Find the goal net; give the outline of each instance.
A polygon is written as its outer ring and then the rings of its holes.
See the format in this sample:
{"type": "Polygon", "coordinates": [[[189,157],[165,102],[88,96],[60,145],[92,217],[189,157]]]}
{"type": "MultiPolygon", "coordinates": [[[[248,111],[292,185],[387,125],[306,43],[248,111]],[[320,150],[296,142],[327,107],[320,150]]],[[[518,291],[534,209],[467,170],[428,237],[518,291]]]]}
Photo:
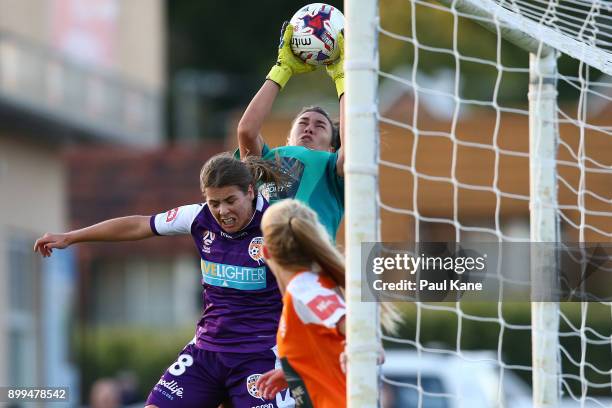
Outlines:
{"type": "Polygon", "coordinates": [[[599,0],[383,0],[377,2],[350,0],[346,2],[346,113],[347,117],[346,202],[348,386],[349,407],[505,407],[612,407],[612,287],[589,297],[587,287],[611,285],[612,230],[612,2],[599,0]],[[502,286],[523,281],[533,295],[529,299],[507,296],[460,298],[451,302],[419,301],[400,293],[396,303],[404,319],[396,333],[383,333],[376,324],[376,303],[364,301],[370,284],[361,244],[365,242],[406,243],[498,243],[506,260],[487,270],[502,286]],[[561,261],[564,249],[580,266],[577,275],[567,274],[561,261]],[[388,360],[380,370],[375,367],[377,340],[382,338],[388,360]],[[536,289],[558,293],[569,286],[574,296],[554,295],[532,298],[536,289]]]}

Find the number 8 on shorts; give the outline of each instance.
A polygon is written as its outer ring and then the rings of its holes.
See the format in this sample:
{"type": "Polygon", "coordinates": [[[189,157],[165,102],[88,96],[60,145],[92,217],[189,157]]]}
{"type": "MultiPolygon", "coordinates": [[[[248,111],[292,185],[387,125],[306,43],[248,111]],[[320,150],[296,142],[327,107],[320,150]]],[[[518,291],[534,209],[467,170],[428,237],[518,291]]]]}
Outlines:
{"type": "Polygon", "coordinates": [[[192,366],[194,361],[192,356],[187,354],[183,354],[178,357],[176,362],[168,368],[168,372],[175,376],[179,376],[183,374],[186,370],[186,368],[192,366]]]}

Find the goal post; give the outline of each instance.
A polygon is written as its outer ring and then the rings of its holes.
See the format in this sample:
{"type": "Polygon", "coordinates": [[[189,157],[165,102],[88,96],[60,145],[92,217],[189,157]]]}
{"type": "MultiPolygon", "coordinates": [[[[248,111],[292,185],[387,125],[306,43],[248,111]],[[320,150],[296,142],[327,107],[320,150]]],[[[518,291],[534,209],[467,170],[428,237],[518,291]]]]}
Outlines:
{"type": "Polygon", "coordinates": [[[379,377],[376,368],[376,361],[379,349],[377,311],[377,304],[361,302],[361,242],[374,242],[379,239],[378,226],[378,211],[376,199],[378,167],[377,80],[377,30],[376,19],[378,3],[373,0],[352,0],[345,3],[346,27],[360,27],[353,30],[345,29],[345,78],[347,91],[345,95],[345,113],[346,122],[345,153],[346,157],[344,168],[345,177],[346,283],[347,323],[346,339],[347,371],[347,398],[349,407],[376,407],[378,398],[377,388],[379,377]]]}
{"type": "MultiPolygon", "coordinates": [[[[530,238],[532,242],[557,242],[560,238],[558,232],[559,228],[556,212],[557,202],[556,168],[555,163],[557,152],[558,131],[556,118],[557,110],[556,102],[557,94],[555,79],[557,75],[556,53],[552,52],[543,57],[535,53],[530,54],[529,114],[530,176],[530,238]]],[[[531,307],[532,313],[532,368],[533,405],[537,408],[552,408],[559,406],[560,378],[558,331],[559,327],[559,304],[555,302],[546,302],[536,298],[531,307]]],[[[556,273],[557,269],[555,254],[547,248],[536,248],[531,255],[532,287],[538,297],[553,291],[558,287],[556,273]]]]}
{"type": "MultiPolygon", "coordinates": [[[[588,328],[589,312],[595,308],[582,303],[577,324],[554,298],[559,288],[557,253],[545,245],[533,245],[530,254],[531,289],[535,295],[529,309],[530,323],[509,322],[500,300],[495,316],[471,314],[461,301],[453,305],[415,302],[415,339],[394,338],[380,333],[376,303],[364,301],[362,275],[362,243],[386,241],[384,212],[397,225],[403,219],[408,234],[394,234],[391,241],[407,238],[418,241],[441,235],[422,233],[430,224],[442,231],[453,229],[456,242],[465,236],[492,236],[495,242],[558,243],[564,240],[612,242],[612,191],[605,187],[612,185],[612,125],[601,120],[609,106],[612,112],[612,8],[602,0],[419,0],[395,1],[345,0],[345,60],[346,92],[345,226],[347,270],[347,394],[349,407],[378,407],[380,377],[375,353],[381,339],[412,348],[418,353],[452,356],[473,363],[462,348],[463,331],[470,324],[496,324],[500,331],[494,364],[500,373],[496,406],[504,406],[504,371],[520,371],[531,381],[531,403],[538,408],[550,408],[562,405],[562,394],[583,406],[608,406],[612,397],[599,397],[612,390],[612,364],[591,360],[590,348],[612,346],[612,332],[606,328],[588,328]],[[474,57],[462,54],[458,47],[458,19],[474,21],[494,34],[498,41],[495,57],[474,57]],[[417,8],[453,16],[452,43],[448,48],[426,44],[417,36],[417,8]],[[498,71],[490,100],[462,97],[460,82],[464,65],[479,64],[498,71]],[[451,315],[456,324],[455,348],[424,345],[426,317],[434,313],[451,315]],[[462,194],[488,193],[494,196],[489,215],[492,225],[470,225],[461,218],[462,194]],[[494,111],[491,137],[469,140],[460,135],[465,114],[463,107],[494,111]],[[508,363],[501,357],[506,346],[503,339],[511,331],[529,331],[531,342],[531,362],[508,363]],[[498,100],[502,75],[522,75],[526,91],[521,103],[529,107],[503,106],[498,100]],[[385,71],[379,58],[381,37],[404,43],[396,48],[415,54],[395,71],[385,71]],[[515,217],[523,203],[528,226],[524,237],[507,232],[501,221],[501,204],[504,200],[520,202],[509,212],[515,217]],[[481,159],[490,153],[496,168],[481,168],[480,173],[491,173],[486,182],[465,181],[459,173],[465,157],[481,159]],[[525,132],[515,135],[525,141],[525,151],[499,142],[506,116],[525,117],[525,132]],[[383,2],[408,9],[407,33],[394,32],[381,24],[383,2]],[[528,69],[506,66],[500,55],[500,40],[510,42],[529,53],[528,69]],[[434,78],[421,73],[418,67],[427,56],[454,61],[455,67],[434,78]],[[509,160],[526,160],[526,193],[514,191],[507,186],[516,175],[508,174],[509,160]],[[580,95],[575,117],[559,104],[559,81],[580,95]],[[438,147],[451,144],[446,162],[451,168],[448,175],[434,174],[435,167],[422,164],[427,160],[435,161],[438,147]],[[563,55],[579,62],[578,74],[559,73],[558,61],[563,55]],[[387,176],[404,173],[403,183],[386,188],[393,193],[387,199],[381,191],[387,176]],[[382,126],[396,129],[405,139],[393,133],[381,144],[382,126]],[[579,339],[579,355],[574,355],[567,349],[568,339],[579,339]],[[440,119],[424,110],[446,110],[451,119],[440,119]],[[593,67],[604,78],[598,82],[590,80],[589,71],[593,67]],[[443,90],[432,83],[447,80],[454,83],[443,90]],[[465,149],[480,149],[477,154],[467,155],[465,149]],[[449,211],[442,210],[444,199],[449,211]]],[[[464,399],[424,385],[420,371],[416,380],[402,386],[418,394],[419,407],[428,399],[464,399]]],[[[610,315],[612,303],[600,300],[597,305],[610,315]]],[[[464,127],[475,133],[480,120],[474,119],[464,127]]],[[[522,128],[512,123],[511,130],[522,128]]]]}

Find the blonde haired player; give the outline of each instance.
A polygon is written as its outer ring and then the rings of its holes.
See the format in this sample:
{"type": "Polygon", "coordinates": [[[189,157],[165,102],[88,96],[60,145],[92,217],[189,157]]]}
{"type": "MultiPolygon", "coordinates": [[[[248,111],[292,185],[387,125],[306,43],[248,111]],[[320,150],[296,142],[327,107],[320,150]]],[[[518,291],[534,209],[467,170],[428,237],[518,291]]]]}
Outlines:
{"type": "Polygon", "coordinates": [[[278,369],[264,374],[256,384],[262,396],[272,395],[289,385],[297,407],[337,408],[346,406],[346,379],[340,365],[340,356],[344,348],[345,330],[345,304],[340,292],[340,287],[344,286],[344,258],[331,243],[325,229],[319,222],[315,212],[296,200],[288,199],[271,206],[262,218],[262,230],[264,237],[263,255],[276,278],[283,297],[283,309],[277,337],[278,352],[282,365],[282,371],[278,369]]]}

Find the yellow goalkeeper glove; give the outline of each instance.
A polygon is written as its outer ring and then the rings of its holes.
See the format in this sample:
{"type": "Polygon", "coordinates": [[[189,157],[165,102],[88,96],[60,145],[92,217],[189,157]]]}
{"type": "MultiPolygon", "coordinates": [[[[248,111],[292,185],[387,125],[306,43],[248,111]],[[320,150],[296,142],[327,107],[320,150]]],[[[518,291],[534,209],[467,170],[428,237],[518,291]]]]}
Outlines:
{"type": "Polygon", "coordinates": [[[344,43],[343,30],[338,35],[337,39],[340,52],[338,59],[333,63],[326,66],[326,70],[329,76],[331,77],[335,84],[337,92],[339,98],[344,92],[344,66],[343,68],[344,60],[344,43]]]}
{"type": "Polygon", "coordinates": [[[277,61],[268,74],[266,78],[273,81],[283,88],[293,74],[305,73],[314,71],[317,67],[307,64],[294,54],[291,49],[291,40],[293,32],[293,26],[285,22],[282,28],[277,61]]]}

